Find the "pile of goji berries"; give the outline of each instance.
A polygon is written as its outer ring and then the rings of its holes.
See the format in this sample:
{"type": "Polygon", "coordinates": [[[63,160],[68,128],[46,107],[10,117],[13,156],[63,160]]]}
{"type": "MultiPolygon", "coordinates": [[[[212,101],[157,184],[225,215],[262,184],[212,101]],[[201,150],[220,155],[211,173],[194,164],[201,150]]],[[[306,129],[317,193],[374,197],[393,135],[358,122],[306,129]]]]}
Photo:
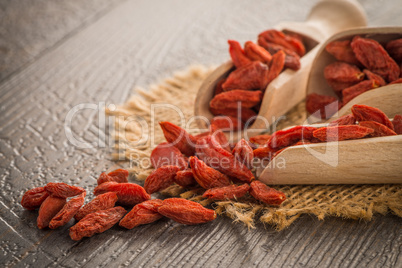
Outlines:
{"type": "Polygon", "coordinates": [[[250,125],[258,114],[265,90],[269,83],[273,80],[286,68],[296,70],[300,69],[300,59],[306,52],[301,36],[294,34],[288,34],[272,29],[260,33],[258,37],[258,44],[248,41],[244,44],[244,50],[237,41],[229,40],[229,52],[235,68],[227,77],[219,81],[215,87],[214,96],[210,103],[210,111],[215,116],[212,120],[216,127],[223,129],[229,129],[236,130],[243,129],[246,124],[250,125]]]}
{"type": "Polygon", "coordinates": [[[359,95],[369,90],[390,84],[402,83],[402,38],[390,41],[383,45],[373,39],[356,36],[351,40],[337,41],[330,42],[326,47],[326,51],[330,54],[337,60],[324,68],[324,76],[328,84],[334,91],[338,95],[339,99],[332,96],[321,95],[314,93],[308,95],[306,101],[306,109],[311,115],[319,110],[322,119],[329,118],[344,105],[359,95]]]}
{"type": "Polygon", "coordinates": [[[396,115],[392,121],[380,110],[376,108],[364,105],[353,105],[351,110],[352,114],[345,115],[332,122],[328,126],[318,128],[310,126],[296,126],[288,129],[275,132],[269,139],[265,146],[258,148],[254,151],[254,157],[271,159],[288,147],[293,146],[306,144],[357,139],[363,138],[389,136],[402,134],[402,115],[396,115]]]}
{"type": "Polygon", "coordinates": [[[26,191],[21,202],[22,206],[29,210],[39,209],[37,224],[40,229],[47,228],[55,229],[66,224],[74,217],[77,223],[70,228],[70,237],[77,241],[85,237],[90,237],[97,233],[101,233],[109,229],[117,223],[124,228],[131,229],[137,226],[154,222],[165,216],[177,222],[190,225],[208,222],[216,218],[215,211],[204,207],[198,203],[181,198],[151,199],[151,194],[165,189],[174,183],[186,188],[205,188],[204,198],[215,200],[227,200],[243,198],[248,192],[250,197],[269,205],[278,206],[286,199],[285,194],[266,185],[255,179],[251,171],[255,157],[271,161],[275,156],[288,147],[303,144],[386,136],[402,134],[402,115],[396,115],[392,121],[379,109],[363,105],[353,105],[351,114],[342,117],[325,127],[297,126],[268,135],[255,136],[248,141],[243,139],[231,146],[223,132],[212,124],[210,131],[193,136],[180,127],[168,122],[161,122],[160,125],[167,141],[157,145],[151,154],[151,162],[155,170],[146,178],[144,186],[128,182],[128,170],[119,169],[108,173],[102,173],[97,180],[98,185],[94,190],[95,198],[84,205],[86,192],[83,188],[60,183],[49,183],[43,187],[39,187],[26,191]],[[126,208],[132,210],[127,213],[126,208]]]}

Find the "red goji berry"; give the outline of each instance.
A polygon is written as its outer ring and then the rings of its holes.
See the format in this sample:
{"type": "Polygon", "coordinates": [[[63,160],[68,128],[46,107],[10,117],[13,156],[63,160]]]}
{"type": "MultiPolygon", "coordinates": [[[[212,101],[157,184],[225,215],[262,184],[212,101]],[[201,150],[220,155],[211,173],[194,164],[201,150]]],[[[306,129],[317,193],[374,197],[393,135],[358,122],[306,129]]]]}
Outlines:
{"type": "Polygon", "coordinates": [[[168,187],[172,184],[174,183],[174,178],[176,175],[176,173],[181,169],[177,166],[163,166],[155,170],[146,178],[145,182],[144,187],[147,193],[151,194],[155,192],[157,192],[164,189],[168,187]]]}
{"type": "Polygon", "coordinates": [[[240,162],[229,152],[222,148],[220,144],[211,136],[210,136],[198,141],[196,150],[197,156],[209,166],[213,168],[218,170],[224,174],[228,176],[236,178],[242,181],[249,182],[254,179],[254,176],[250,170],[244,165],[240,162]]]}
{"type": "Polygon", "coordinates": [[[345,89],[342,92],[342,96],[343,105],[344,105],[359,95],[365,92],[373,89],[377,87],[379,87],[378,86],[374,80],[365,80],[355,85],[345,89]]]}
{"type": "Polygon", "coordinates": [[[188,167],[188,162],[187,158],[183,156],[179,149],[176,148],[176,147],[169,143],[165,142],[164,142],[156,146],[151,153],[150,160],[152,165],[155,169],[159,168],[163,166],[171,166],[169,165],[177,166],[181,169],[184,169],[188,167]]]}
{"type": "Polygon", "coordinates": [[[338,141],[354,139],[359,139],[369,135],[375,131],[373,129],[356,125],[342,125],[340,126],[323,127],[318,129],[313,132],[314,137],[322,141],[338,141]]]}
{"type": "Polygon", "coordinates": [[[188,225],[192,225],[204,223],[214,220],[216,218],[216,214],[214,210],[208,209],[199,204],[195,202],[184,199],[178,198],[170,198],[163,200],[162,205],[158,208],[158,212],[164,216],[169,218],[179,223],[188,225]]]}
{"type": "Polygon", "coordinates": [[[247,41],[244,46],[245,48],[244,50],[246,55],[250,60],[255,61],[259,61],[266,64],[269,64],[272,58],[271,54],[266,50],[262,47],[250,41],[247,41]]]}
{"type": "Polygon", "coordinates": [[[198,183],[197,182],[194,177],[194,175],[191,169],[192,168],[180,171],[177,172],[175,178],[174,177],[174,182],[181,186],[185,188],[189,187],[194,186],[198,183]]]}
{"type": "Polygon", "coordinates": [[[304,46],[302,42],[299,39],[289,35],[285,34],[282,32],[272,29],[260,33],[258,37],[264,38],[267,42],[271,42],[282,46],[295,52],[300,56],[304,55],[306,51],[304,46]]]}
{"type": "Polygon", "coordinates": [[[221,115],[223,116],[217,116],[212,119],[211,119],[210,123],[214,125],[217,128],[226,131],[236,131],[240,130],[244,128],[243,122],[237,118],[236,117],[221,115]]]}
{"type": "Polygon", "coordinates": [[[296,142],[300,140],[310,140],[313,136],[313,132],[317,129],[314,127],[300,126],[296,126],[291,128],[277,131],[272,135],[267,144],[268,147],[272,149],[278,149],[289,146],[296,142]]]}
{"type": "Polygon", "coordinates": [[[51,220],[49,224],[49,228],[51,229],[55,229],[59,227],[63,226],[69,222],[79,210],[84,203],[85,193],[82,193],[79,197],[73,198],[66,203],[63,207],[51,220]]]}
{"type": "Polygon", "coordinates": [[[247,142],[243,139],[241,139],[236,145],[233,150],[232,153],[238,161],[239,161],[245,165],[249,168],[253,167],[252,166],[252,162],[254,157],[253,150],[247,142]]]}
{"type": "Polygon", "coordinates": [[[264,39],[262,38],[258,38],[258,44],[262,47],[266,49],[267,51],[273,55],[280,51],[283,51],[286,55],[284,65],[285,68],[289,68],[293,70],[299,70],[301,66],[300,59],[299,55],[293,51],[285,48],[283,46],[268,42],[264,39]]]}
{"type": "Polygon", "coordinates": [[[224,187],[214,188],[207,190],[203,195],[204,198],[212,199],[217,200],[235,199],[243,197],[248,191],[249,191],[250,187],[248,184],[244,184],[239,186],[235,185],[232,185],[224,187]]]}
{"type": "Polygon", "coordinates": [[[341,61],[355,65],[360,65],[360,63],[356,57],[352,49],[350,44],[351,42],[350,40],[347,40],[343,41],[333,41],[327,44],[325,50],[329,53],[334,56],[337,60],[341,61]]]}
{"type": "Polygon", "coordinates": [[[392,123],[393,123],[394,130],[398,135],[402,134],[402,115],[397,114],[393,119],[392,123]]]}
{"type": "Polygon", "coordinates": [[[216,109],[223,107],[230,109],[238,109],[239,107],[244,108],[251,108],[261,102],[263,93],[260,91],[235,90],[232,90],[220,94],[215,96],[210,102],[210,107],[216,109]]]}
{"type": "MultiPolygon", "coordinates": [[[[165,138],[168,142],[176,147],[184,154],[189,156],[194,155],[195,149],[194,147],[196,142],[196,139],[190,134],[182,128],[169,122],[159,122],[160,125],[164,134],[165,138]]],[[[217,95],[220,96],[221,94],[217,95]]]]}
{"type": "Polygon", "coordinates": [[[56,183],[50,182],[44,187],[47,192],[51,195],[56,197],[65,198],[66,198],[78,195],[86,191],[82,188],[81,187],[73,186],[63,183],[56,183]]]}
{"type": "Polygon", "coordinates": [[[273,205],[278,206],[283,203],[286,199],[286,195],[282,192],[275,189],[269,187],[263,183],[259,181],[254,181],[249,185],[251,186],[250,191],[249,191],[252,196],[258,200],[263,202],[269,205],[273,205]]]}
{"type": "Polygon", "coordinates": [[[308,113],[313,114],[318,111],[320,111],[320,116],[323,120],[324,119],[331,117],[332,115],[336,113],[341,105],[337,98],[330,96],[321,95],[314,93],[312,93],[307,96],[306,101],[306,109],[308,113]]]}
{"type": "Polygon", "coordinates": [[[81,220],[76,224],[70,228],[69,233],[71,240],[78,241],[85,237],[90,237],[98,233],[104,232],[112,227],[125,215],[126,211],[123,207],[114,207],[105,210],[101,210],[87,215],[81,220]]]}
{"type": "Polygon", "coordinates": [[[141,203],[134,206],[132,210],[123,217],[120,221],[119,225],[125,228],[130,229],[140,225],[147,224],[154,222],[158,220],[163,217],[159,212],[158,214],[158,209],[162,204],[162,200],[158,199],[152,199],[154,200],[149,200],[141,203]]]}
{"type": "Polygon", "coordinates": [[[202,161],[195,157],[190,157],[189,161],[194,178],[202,188],[207,189],[218,187],[222,187],[225,186],[230,185],[230,181],[228,177],[220,172],[208,166],[202,161]]]}
{"type": "Polygon", "coordinates": [[[265,145],[268,141],[270,139],[271,135],[265,134],[261,134],[263,135],[258,135],[254,136],[249,139],[251,143],[257,144],[260,145],[265,145]]]}
{"type": "Polygon", "coordinates": [[[74,217],[76,221],[79,221],[87,215],[95,212],[99,210],[103,210],[108,209],[114,207],[118,199],[117,194],[114,192],[106,192],[108,193],[101,194],[97,196],[92,200],[81,208],[79,210],[75,215],[74,217]]]}
{"type": "MultiPolygon", "coordinates": [[[[283,69],[285,64],[285,57],[286,57],[285,53],[281,50],[279,51],[273,55],[272,60],[270,63],[269,70],[267,77],[267,81],[266,83],[267,85],[272,82],[275,78],[279,76],[279,75],[283,69]]],[[[265,88],[262,90],[265,91],[265,88]]]]}
{"type": "Polygon", "coordinates": [[[341,91],[346,88],[350,87],[358,83],[363,80],[365,75],[358,67],[342,62],[334,62],[334,63],[327,65],[324,70],[324,76],[328,84],[336,91],[341,91]]]}
{"type": "Polygon", "coordinates": [[[378,85],[379,87],[383,86],[387,85],[386,84],[385,80],[380,76],[372,72],[367,69],[364,69],[363,71],[366,76],[368,80],[373,80],[377,86],[378,85]]]}
{"type": "Polygon", "coordinates": [[[396,61],[400,63],[402,62],[402,38],[394,40],[393,40],[387,43],[386,45],[386,49],[390,56],[396,61]]]}
{"type": "Polygon", "coordinates": [[[346,125],[354,125],[356,121],[356,118],[352,115],[354,114],[350,114],[343,116],[339,118],[338,119],[331,122],[328,126],[346,125]]]}
{"type": "Polygon", "coordinates": [[[212,114],[216,116],[219,115],[224,115],[233,117],[237,118],[238,116],[242,121],[247,122],[248,120],[252,120],[254,119],[252,118],[257,116],[257,113],[251,109],[247,108],[236,109],[230,108],[213,108],[211,107],[209,108],[212,114]]]}
{"type": "Polygon", "coordinates": [[[229,48],[229,53],[231,57],[232,61],[236,68],[239,68],[246,65],[250,63],[251,61],[246,55],[239,42],[238,42],[234,40],[228,40],[229,48]]]}
{"type": "Polygon", "coordinates": [[[94,190],[94,194],[97,195],[103,194],[109,192],[116,192],[118,199],[118,203],[129,206],[133,206],[138,203],[151,199],[150,195],[146,192],[144,188],[137,184],[133,183],[125,183],[107,182],[97,186],[94,190]]]}
{"type": "Polygon", "coordinates": [[[397,135],[397,133],[384,125],[374,121],[363,121],[358,123],[360,124],[358,125],[365,127],[370,128],[374,130],[374,132],[369,135],[372,137],[379,137],[386,136],[397,135]]]}
{"type": "Polygon", "coordinates": [[[49,226],[49,224],[52,219],[63,207],[66,203],[66,198],[62,198],[50,195],[46,199],[41,205],[39,209],[39,214],[37,220],[37,225],[39,229],[43,229],[49,226]]]}
{"type": "Polygon", "coordinates": [[[380,109],[373,107],[372,107],[365,105],[357,105],[357,104],[352,106],[351,110],[353,114],[357,121],[361,122],[364,121],[375,121],[386,126],[392,130],[394,130],[392,122],[388,119],[388,118],[380,109]]]}
{"type": "Polygon", "coordinates": [[[21,205],[26,209],[30,210],[34,210],[40,207],[41,205],[46,199],[49,195],[47,191],[46,191],[44,187],[36,187],[36,188],[28,190],[23,196],[21,201],[21,205]]]}
{"type": "MultiPolygon", "coordinates": [[[[222,85],[223,91],[238,90],[262,90],[266,88],[266,78],[268,74],[268,66],[260,62],[252,62],[235,70],[230,73],[226,80],[222,85]]],[[[222,94],[216,95],[218,96],[222,94]]]]}

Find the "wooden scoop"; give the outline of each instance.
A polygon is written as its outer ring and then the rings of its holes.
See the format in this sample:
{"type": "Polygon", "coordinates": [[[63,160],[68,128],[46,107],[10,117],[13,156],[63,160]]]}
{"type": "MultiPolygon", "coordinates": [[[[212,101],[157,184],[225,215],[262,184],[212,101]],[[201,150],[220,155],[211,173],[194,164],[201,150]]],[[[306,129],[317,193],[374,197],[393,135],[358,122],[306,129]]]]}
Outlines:
{"type": "MultiPolygon", "coordinates": [[[[276,156],[268,166],[257,170],[257,178],[267,184],[372,184],[395,183],[402,183],[402,167],[401,163],[402,157],[402,135],[390,136],[335,142],[322,143],[294,146],[287,148],[276,156]]],[[[377,94],[374,90],[366,93],[365,99],[367,104],[381,109],[389,118],[393,118],[395,114],[402,114],[402,106],[399,105],[402,101],[402,83],[385,87],[380,101],[377,94]],[[394,92],[397,92],[397,100],[389,97],[395,97],[394,92]]],[[[346,106],[339,112],[339,116],[351,113],[350,109],[353,104],[351,103],[346,106]]],[[[337,116],[328,120],[333,121],[337,116]]],[[[357,96],[356,103],[360,102],[357,96]]],[[[321,126],[326,124],[316,125],[311,126],[321,126]]]]}
{"type": "MultiPolygon", "coordinates": [[[[279,24],[273,28],[286,32],[293,32],[302,35],[306,48],[307,53],[301,58],[301,68],[297,71],[287,69],[268,85],[264,95],[258,117],[252,125],[246,130],[248,136],[253,136],[267,129],[271,123],[275,121],[278,117],[284,114],[298,103],[305,98],[305,90],[307,82],[307,77],[309,72],[314,58],[324,40],[333,34],[346,29],[366,26],[367,22],[366,16],[362,7],[354,0],[325,0],[317,3],[312,9],[306,21],[302,23],[288,22],[279,24]]],[[[211,120],[213,116],[209,110],[209,103],[213,96],[215,85],[233,69],[232,61],[228,61],[217,68],[203,83],[198,92],[195,103],[195,115],[211,120]]],[[[197,120],[201,129],[207,127],[205,120],[197,120]]],[[[230,137],[234,141],[240,139],[245,133],[241,132],[236,138],[230,137]]]]}
{"type": "MultiPolygon", "coordinates": [[[[307,94],[316,93],[322,95],[326,95],[338,97],[330,86],[329,86],[324,77],[324,68],[328,65],[336,61],[336,59],[325,50],[325,46],[332,41],[337,41],[350,40],[356,35],[364,36],[378,41],[382,43],[395,39],[402,38],[402,27],[377,27],[373,28],[361,28],[348,30],[334,35],[328,39],[318,51],[315,59],[314,59],[308,79],[307,88],[307,94]]],[[[363,104],[376,107],[378,108],[388,115],[393,117],[394,116],[393,112],[400,113],[402,112],[400,109],[398,112],[398,107],[400,107],[402,99],[402,89],[401,85],[388,85],[365,92],[353,99],[340,109],[337,114],[332,117],[331,121],[339,117],[350,113],[350,108],[355,104],[363,104]]],[[[309,121],[311,123],[319,121],[317,118],[311,117],[309,121]]]]}

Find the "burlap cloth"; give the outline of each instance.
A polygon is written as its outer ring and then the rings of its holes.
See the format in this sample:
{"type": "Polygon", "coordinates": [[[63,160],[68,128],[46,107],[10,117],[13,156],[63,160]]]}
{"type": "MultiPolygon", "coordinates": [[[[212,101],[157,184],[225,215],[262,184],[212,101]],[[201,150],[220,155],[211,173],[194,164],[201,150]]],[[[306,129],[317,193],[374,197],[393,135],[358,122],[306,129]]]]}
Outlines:
{"type": "MultiPolygon", "coordinates": [[[[371,220],[375,213],[385,214],[391,212],[402,218],[402,185],[351,185],[275,186],[275,188],[284,192],[288,199],[279,207],[272,207],[259,203],[248,197],[234,201],[212,202],[202,197],[203,189],[197,189],[188,191],[177,185],[173,185],[161,193],[170,196],[178,196],[198,202],[205,206],[210,205],[219,214],[227,215],[236,222],[242,222],[250,228],[254,227],[255,220],[275,226],[278,231],[288,226],[303,214],[309,214],[316,215],[321,221],[327,216],[332,216],[355,219],[371,220]]],[[[129,161],[129,170],[137,180],[143,181],[154,170],[149,165],[149,157],[152,150],[151,145],[153,135],[155,145],[165,140],[157,122],[166,121],[181,125],[180,118],[177,112],[171,108],[165,109],[161,108],[155,109],[155,115],[153,121],[151,115],[151,104],[173,104],[181,109],[186,118],[193,116],[194,102],[197,91],[203,81],[213,69],[200,66],[194,66],[182,72],[178,73],[147,90],[137,88],[134,93],[125,104],[105,111],[108,115],[113,116],[115,123],[115,131],[112,135],[115,139],[115,152],[112,157],[116,160],[129,161]],[[151,129],[152,123],[155,128],[154,136],[151,129]]],[[[282,122],[278,129],[302,123],[305,119],[304,103],[301,103],[286,115],[287,120],[282,122]]]]}

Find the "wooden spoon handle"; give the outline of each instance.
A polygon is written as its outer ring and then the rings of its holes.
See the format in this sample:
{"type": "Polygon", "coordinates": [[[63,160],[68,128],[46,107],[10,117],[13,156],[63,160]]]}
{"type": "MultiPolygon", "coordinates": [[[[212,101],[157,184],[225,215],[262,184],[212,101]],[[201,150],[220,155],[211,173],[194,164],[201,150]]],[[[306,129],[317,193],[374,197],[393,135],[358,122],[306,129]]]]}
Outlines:
{"type": "Polygon", "coordinates": [[[305,22],[284,22],[275,27],[279,29],[284,29],[302,34],[311,38],[318,42],[321,42],[336,33],[347,29],[367,26],[367,17],[363,8],[356,0],[322,0],[315,5],[310,12],[305,22]]]}

